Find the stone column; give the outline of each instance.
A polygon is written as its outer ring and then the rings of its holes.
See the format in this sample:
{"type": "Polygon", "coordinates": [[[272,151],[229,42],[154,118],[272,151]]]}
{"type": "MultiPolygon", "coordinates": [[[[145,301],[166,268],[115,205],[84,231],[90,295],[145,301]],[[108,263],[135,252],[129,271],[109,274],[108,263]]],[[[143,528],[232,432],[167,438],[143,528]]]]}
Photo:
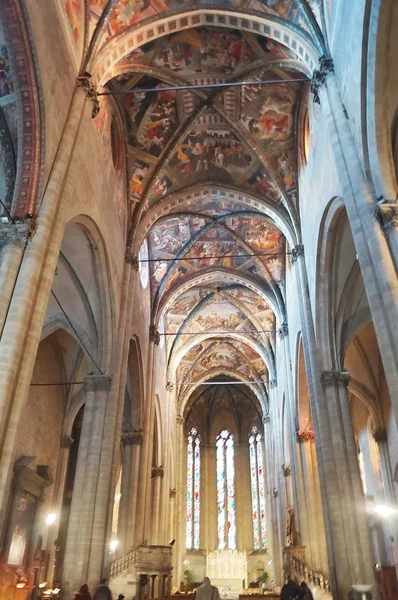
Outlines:
{"type": "MultiPolygon", "coordinates": [[[[349,120],[340,92],[331,59],[320,58],[320,70],[314,72],[312,85],[315,101],[320,102],[323,114],[327,122],[337,171],[356,249],[386,377],[396,421],[398,418],[398,282],[396,266],[391,256],[391,251],[396,252],[396,237],[398,233],[395,227],[390,228],[387,239],[379,222],[385,223],[386,213],[381,206],[378,211],[375,198],[366,179],[349,120]]],[[[396,217],[396,206],[394,205],[394,221],[396,217]]]]}
{"type": "Polygon", "coordinates": [[[337,600],[346,600],[347,594],[353,584],[374,584],[373,568],[368,531],[363,503],[363,496],[358,495],[359,469],[355,451],[353,456],[354,441],[351,418],[349,413],[345,377],[325,372],[321,378],[320,356],[316,345],[303,248],[292,249],[293,261],[297,269],[298,294],[302,327],[303,346],[312,416],[314,424],[316,446],[328,553],[329,570],[332,585],[333,597],[337,600]]]}
{"type": "Polygon", "coordinates": [[[134,543],[134,525],[138,485],[138,468],[140,448],[143,436],[141,431],[137,431],[131,430],[122,434],[123,459],[123,465],[121,487],[121,496],[119,508],[118,537],[121,555],[133,549],[134,543]]]}
{"type": "Polygon", "coordinates": [[[362,487],[356,446],[352,424],[347,389],[349,378],[347,372],[329,371],[323,371],[321,377],[330,422],[332,425],[331,429],[333,448],[333,457],[338,467],[338,476],[337,485],[341,506],[341,518],[344,524],[346,556],[348,572],[352,583],[373,583],[373,559],[369,536],[369,528],[366,516],[366,509],[362,487]]]}
{"type": "Polygon", "coordinates": [[[67,119],[50,176],[45,188],[34,232],[24,254],[20,266],[16,267],[18,256],[12,266],[17,273],[10,301],[0,340],[0,526],[2,526],[7,508],[9,487],[12,467],[12,456],[17,427],[23,406],[27,398],[49,296],[61,245],[64,227],[63,214],[63,201],[70,191],[73,182],[68,179],[75,144],[84,112],[85,96],[83,90],[76,90],[72,100],[67,119]]]}
{"type": "MultiPolygon", "coordinates": [[[[272,428],[270,416],[263,417],[265,457],[266,496],[267,500],[266,506],[267,510],[267,538],[271,553],[273,563],[272,566],[273,579],[278,587],[282,582],[282,568],[281,557],[282,553],[278,531],[277,503],[276,488],[273,484],[272,468],[273,460],[271,439],[272,441],[272,428]]],[[[275,379],[269,382],[270,411],[275,406],[272,401],[274,392],[277,388],[277,380],[275,379]]]]}
{"type": "Polygon", "coordinates": [[[304,528],[305,521],[300,500],[298,485],[298,475],[299,471],[297,462],[295,433],[296,429],[295,416],[295,401],[293,389],[293,377],[291,363],[291,357],[288,327],[287,323],[283,323],[279,330],[279,336],[283,345],[285,374],[286,389],[285,404],[285,410],[287,414],[287,431],[284,432],[288,440],[282,440],[282,444],[287,443],[289,447],[290,461],[289,467],[294,476],[291,481],[285,481],[287,504],[293,506],[295,514],[295,519],[297,530],[301,533],[304,528]]]}
{"type": "Polygon", "coordinates": [[[153,445],[154,411],[153,390],[155,355],[155,350],[160,341],[160,335],[152,324],[149,333],[150,341],[153,342],[149,345],[147,369],[147,386],[146,401],[144,406],[143,427],[144,435],[140,455],[139,478],[139,486],[137,502],[137,510],[135,526],[135,545],[146,545],[151,531],[151,524],[150,520],[151,516],[150,485],[152,453],[153,445]]]}
{"type": "Polygon", "coordinates": [[[93,406],[90,434],[87,452],[87,459],[84,480],[84,489],[80,516],[79,537],[76,555],[76,574],[77,584],[87,580],[89,587],[97,584],[101,571],[105,540],[97,531],[97,512],[101,506],[104,511],[108,505],[108,496],[99,495],[99,487],[100,479],[106,475],[101,468],[103,453],[110,450],[104,435],[107,414],[109,406],[108,399],[112,381],[110,377],[104,376],[88,376],[85,381],[87,402],[93,406]],[[99,567],[94,571],[90,563],[95,554],[99,567]]]}
{"type": "MultiPolygon", "coordinates": [[[[185,516],[186,512],[185,505],[185,482],[184,475],[186,471],[185,465],[186,461],[186,451],[184,445],[184,418],[178,415],[176,419],[176,486],[174,533],[176,541],[175,549],[173,553],[173,573],[174,585],[178,587],[182,577],[182,557],[185,550],[186,543],[185,532],[185,516]]],[[[202,529],[203,519],[201,519],[201,541],[203,538],[203,531],[202,529]]],[[[200,509],[203,510],[203,503],[200,509]]],[[[201,491],[203,490],[203,486],[201,486],[201,491]]]]}
{"type": "Polygon", "coordinates": [[[1,225],[0,234],[0,338],[8,310],[9,305],[25,248],[28,242],[29,230],[29,225],[25,223],[14,223],[16,224],[1,225]]]}
{"type": "Polygon", "coordinates": [[[163,466],[153,467],[151,474],[153,494],[152,498],[148,499],[151,501],[152,507],[150,523],[151,529],[151,538],[149,543],[155,545],[160,545],[159,536],[160,507],[161,503],[162,482],[164,475],[164,471],[163,466]]]}

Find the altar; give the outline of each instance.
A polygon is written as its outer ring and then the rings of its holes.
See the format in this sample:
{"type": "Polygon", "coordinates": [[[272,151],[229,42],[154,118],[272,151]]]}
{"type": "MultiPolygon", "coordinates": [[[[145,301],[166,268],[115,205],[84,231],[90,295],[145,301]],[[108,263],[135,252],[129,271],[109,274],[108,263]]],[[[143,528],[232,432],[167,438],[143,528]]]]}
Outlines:
{"type": "Polygon", "coordinates": [[[247,559],[245,551],[241,552],[233,550],[222,550],[220,551],[208,552],[206,558],[206,574],[210,578],[212,585],[218,586],[221,597],[226,596],[239,596],[247,585],[247,559]]]}

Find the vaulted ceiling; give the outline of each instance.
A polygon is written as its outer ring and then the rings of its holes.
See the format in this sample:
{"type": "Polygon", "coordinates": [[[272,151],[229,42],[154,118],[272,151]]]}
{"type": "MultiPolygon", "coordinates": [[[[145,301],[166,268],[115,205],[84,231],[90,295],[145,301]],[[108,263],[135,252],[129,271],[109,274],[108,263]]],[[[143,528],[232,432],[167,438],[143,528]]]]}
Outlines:
{"type": "MultiPolygon", "coordinates": [[[[302,157],[300,148],[309,78],[319,55],[323,53],[324,18],[322,0],[201,0],[193,2],[178,0],[89,0],[85,27],[89,51],[84,65],[93,69],[104,90],[116,100],[126,139],[129,189],[129,219],[127,243],[139,255],[142,280],[150,280],[151,320],[165,342],[169,380],[177,383],[179,407],[188,402],[198,385],[217,377],[246,381],[262,410],[266,410],[269,381],[275,377],[276,328],[285,320],[284,282],[289,247],[300,239],[297,180],[302,157]]],[[[101,107],[106,110],[108,100],[102,96],[101,107]]],[[[78,0],[66,4],[79,9],[78,0]]]]}

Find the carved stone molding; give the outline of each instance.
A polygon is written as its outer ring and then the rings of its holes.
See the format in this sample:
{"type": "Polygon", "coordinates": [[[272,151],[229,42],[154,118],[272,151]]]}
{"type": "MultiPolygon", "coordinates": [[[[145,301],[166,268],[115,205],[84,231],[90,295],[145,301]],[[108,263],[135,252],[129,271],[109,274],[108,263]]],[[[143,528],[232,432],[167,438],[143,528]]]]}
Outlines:
{"type": "Polygon", "coordinates": [[[271,389],[275,389],[277,386],[277,380],[276,378],[274,379],[269,380],[269,388],[271,389]]]}
{"type": "Polygon", "coordinates": [[[374,431],[373,436],[374,440],[378,443],[386,443],[387,441],[387,432],[385,428],[381,427],[380,427],[374,431]]]}
{"type": "Polygon", "coordinates": [[[292,264],[295,264],[296,263],[299,256],[303,256],[304,254],[304,245],[297,245],[291,249],[291,260],[292,264]]]}
{"type": "Polygon", "coordinates": [[[131,254],[131,252],[127,251],[125,255],[125,259],[126,263],[131,265],[134,270],[138,272],[139,270],[139,262],[138,257],[131,254]]]}
{"type": "Polygon", "coordinates": [[[324,388],[331,386],[337,386],[335,387],[342,386],[347,388],[350,380],[350,374],[346,371],[336,371],[333,370],[329,371],[323,371],[321,374],[321,382],[324,388]]]}
{"type": "Polygon", "coordinates": [[[96,375],[90,375],[85,378],[85,387],[87,392],[109,391],[111,387],[112,383],[112,377],[107,376],[103,375],[100,376],[96,375]]]}
{"type": "Polygon", "coordinates": [[[83,75],[78,77],[77,78],[76,83],[78,87],[80,87],[84,89],[86,96],[92,103],[92,117],[93,119],[99,114],[100,110],[100,106],[96,87],[93,83],[91,79],[91,75],[87,73],[83,75]]]}
{"type": "Polygon", "coordinates": [[[166,385],[166,391],[172,392],[174,389],[174,383],[170,381],[168,381],[166,385]]]}
{"type": "Polygon", "coordinates": [[[23,222],[25,223],[17,223],[13,224],[1,225],[0,232],[0,253],[7,245],[12,245],[19,246],[23,248],[31,233],[31,227],[29,223],[23,222]]]}
{"type": "Polygon", "coordinates": [[[151,474],[151,478],[159,477],[163,477],[164,475],[164,469],[162,465],[161,465],[157,467],[152,467],[151,474]]]}
{"type": "Polygon", "coordinates": [[[283,463],[282,468],[284,477],[287,477],[291,475],[291,469],[290,465],[284,465],[283,463]]]}
{"type": "Polygon", "coordinates": [[[15,0],[2,0],[0,4],[2,15],[5,24],[6,42],[16,84],[17,106],[17,115],[20,131],[18,137],[18,150],[17,180],[13,196],[13,206],[11,211],[14,217],[23,218],[27,215],[35,215],[38,202],[38,193],[42,161],[42,104],[40,87],[36,72],[37,59],[32,47],[28,23],[29,21],[24,4],[15,0]]]}
{"type": "Polygon", "coordinates": [[[320,65],[319,69],[314,71],[311,83],[311,91],[313,94],[314,102],[320,104],[320,98],[319,94],[321,87],[325,84],[327,77],[330,73],[334,73],[333,59],[325,57],[321,57],[319,60],[320,65]]]}
{"type": "Polygon", "coordinates": [[[160,335],[158,331],[155,326],[155,325],[151,324],[149,330],[149,340],[154,343],[154,344],[159,345],[160,341],[160,335]]]}
{"type": "Polygon", "coordinates": [[[398,203],[392,203],[384,202],[386,203],[379,204],[375,210],[374,214],[380,225],[382,229],[384,234],[387,235],[398,228],[398,203]]]}
{"type": "Polygon", "coordinates": [[[279,336],[281,340],[285,338],[288,334],[288,324],[286,323],[282,323],[279,329],[279,336]]]}
{"type": "Polygon", "coordinates": [[[175,488],[173,489],[169,489],[169,498],[176,498],[176,490],[175,488]]]}
{"type": "Polygon", "coordinates": [[[132,431],[123,432],[121,438],[122,446],[139,445],[142,443],[143,437],[143,431],[141,430],[130,430],[132,431]]]}

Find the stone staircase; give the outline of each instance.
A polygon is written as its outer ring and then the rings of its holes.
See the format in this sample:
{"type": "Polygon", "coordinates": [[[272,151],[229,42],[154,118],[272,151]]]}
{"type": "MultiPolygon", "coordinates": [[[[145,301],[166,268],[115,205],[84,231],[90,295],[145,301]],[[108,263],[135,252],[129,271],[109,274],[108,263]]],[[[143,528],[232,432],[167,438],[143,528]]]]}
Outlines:
{"type": "Polygon", "coordinates": [[[315,600],[333,600],[329,578],[317,569],[310,566],[304,560],[294,555],[294,547],[292,548],[285,548],[283,553],[284,563],[284,573],[289,574],[294,577],[300,582],[304,580],[310,588],[315,600]]]}
{"type": "Polygon", "coordinates": [[[146,598],[149,600],[168,596],[172,569],[172,550],[170,546],[140,546],[119,557],[118,557],[110,563],[108,572],[109,586],[115,598],[122,593],[127,600],[146,598]]]}

